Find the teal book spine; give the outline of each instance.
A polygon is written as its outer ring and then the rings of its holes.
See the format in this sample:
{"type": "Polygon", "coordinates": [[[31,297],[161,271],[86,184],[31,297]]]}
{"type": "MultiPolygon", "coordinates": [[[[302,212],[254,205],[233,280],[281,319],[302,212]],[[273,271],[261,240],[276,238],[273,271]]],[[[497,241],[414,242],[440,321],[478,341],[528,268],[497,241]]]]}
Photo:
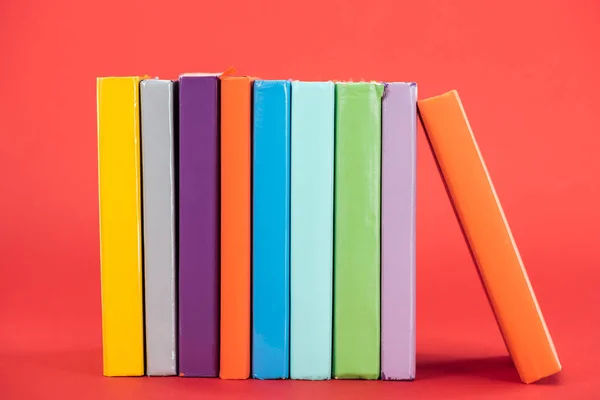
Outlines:
{"type": "Polygon", "coordinates": [[[323,380],[331,378],[332,351],[333,231],[334,130],[335,96],[333,82],[307,82],[293,81],[292,85],[291,126],[291,251],[290,271],[291,283],[290,374],[292,379],[323,380]]]}

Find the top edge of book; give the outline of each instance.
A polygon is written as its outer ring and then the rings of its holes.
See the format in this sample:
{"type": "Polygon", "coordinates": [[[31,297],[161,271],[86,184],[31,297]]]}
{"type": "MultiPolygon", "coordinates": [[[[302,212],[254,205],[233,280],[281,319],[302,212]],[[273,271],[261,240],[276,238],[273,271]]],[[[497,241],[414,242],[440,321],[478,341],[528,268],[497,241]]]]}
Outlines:
{"type": "Polygon", "coordinates": [[[335,81],[333,82],[337,85],[358,86],[365,85],[373,85],[382,86],[386,83],[382,82],[374,81],[362,81],[358,82],[350,81],[335,81]]]}
{"type": "Polygon", "coordinates": [[[423,99],[419,100],[419,104],[426,104],[439,99],[449,97],[454,97],[458,99],[460,102],[460,97],[457,90],[454,89],[440,94],[423,99]]]}
{"type": "Polygon", "coordinates": [[[254,80],[254,83],[255,87],[262,87],[266,88],[283,86],[287,87],[291,85],[291,81],[289,80],[274,80],[256,79],[258,80],[254,80]]]}
{"type": "Polygon", "coordinates": [[[157,82],[158,83],[173,83],[177,81],[175,80],[169,79],[151,78],[144,78],[141,83],[157,82]]]}
{"type": "Polygon", "coordinates": [[[96,79],[97,81],[108,80],[137,80],[148,79],[148,76],[138,75],[133,75],[129,76],[107,76],[97,77],[96,79]]]}
{"type": "Polygon", "coordinates": [[[256,79],[256,81],[264,82],[279,83],[289,83],[293,81],[289,79],[256,79]]]}
{"type": "Polygon", "coordinates": [[[180,74],[179,78],[190,77],[219,77],[224,74],[223,73],[223,72],[210,73],[194,72],[190,72],[188,73],[184,73],[180,74]]]}
{"type": "Polygon", "coordinates": [[[291,79],[291,82],[310,83],[335,83],[335,81],[333,80],[307,80],[295,79],[291,79]]]}
{"type": "Polygon", "coordinates": [[[405,82],[401,81],[386,81],[382,83],[387,86],[403,86],[416,87],[418,86],[416,82],[408,81],[405,82]]]}
{"type": "Polygon", "coordinates": [[[294,85],[300,84],[307,85],[329,85],[334,86],[335,82],[331,80],[319,81],[311,81],[297,80],[293,80],[290,82],[294,85]]]}
{"type": "Polygon", "coordinates": [[[237,75],[230,75],[224,74],[226,75],[221,75],[220,78],[222,80],[242,80],[253,81],[260,80],[262,79],[253,76],[237,75]]]}

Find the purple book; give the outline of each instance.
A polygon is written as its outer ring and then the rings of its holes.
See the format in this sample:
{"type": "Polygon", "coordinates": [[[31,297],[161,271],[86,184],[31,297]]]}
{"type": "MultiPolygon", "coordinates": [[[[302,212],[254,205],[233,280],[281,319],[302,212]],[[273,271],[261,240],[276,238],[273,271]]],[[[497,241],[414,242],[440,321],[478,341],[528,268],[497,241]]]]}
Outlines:
{"type": "Polygon", "coordinates": [[[391,380],[413,380],[415,375],[415,241],[416,205],[415,201],[416,181],[416,115],[417,85],[413,83],[388,83],[386,87],[382,103],[382,223],[381,230],[382,240],[381,347],[381,378],[391,380]]]}
{"type": "Polygon", "coordinates": [[[218,97],[220,81],[218,75],[184,74],[180,76],[179,131],[179,297],[178,311],[179,315],[179,371],[181,376],[206,377],[217,377],[219,369],[218,355],[219,349],[219,164],[219,118],[218,97]]]}

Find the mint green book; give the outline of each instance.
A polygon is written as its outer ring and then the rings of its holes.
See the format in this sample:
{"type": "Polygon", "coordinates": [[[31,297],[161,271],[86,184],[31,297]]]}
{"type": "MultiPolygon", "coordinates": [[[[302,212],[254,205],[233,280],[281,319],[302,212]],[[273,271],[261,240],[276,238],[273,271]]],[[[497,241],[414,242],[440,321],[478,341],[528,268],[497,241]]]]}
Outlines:
{"type": "Polygon", "coordinates": [[[339,379],[378,379],[380,374],[380,260],[381,138],[381,101],[384,87],[381,83],[337,83],[335,88],[336,102],[335,125],[335,207],[334,228],[334,298],[333,375],[339,379]]]}
{"type": "Polygon", "coordinates": [[[333,229],[334,131],[335,94],[333,82],[310,82],[292,81],[291,120],[291,260],[290,264],[291,276],[290,287],[291,291],[290,364],[291,379],[323,380],[331,378],[332,358],[333,229]]]}

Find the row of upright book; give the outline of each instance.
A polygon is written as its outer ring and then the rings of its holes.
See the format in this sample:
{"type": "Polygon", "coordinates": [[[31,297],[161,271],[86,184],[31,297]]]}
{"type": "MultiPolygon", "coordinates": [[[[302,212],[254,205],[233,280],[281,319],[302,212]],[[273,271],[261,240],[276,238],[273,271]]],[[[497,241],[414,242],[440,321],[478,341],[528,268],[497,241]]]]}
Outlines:
{"type": "Polygon", "coordinates": [[[342,82],[312,82],[256,79],[222,74],[182,74],[177,81],[131,77],[106,77],[97,80],[104,372],[105,376],[170,375],[232,379],[321,379],[340,378],[412,380],[415,375],[415,161],[417,85],[413,83],[342,82]]]}
{"type": "Polygon", "coordinates": [[[560,361],[488,171],[457,91],[417,101],[417,85],[403,82],[307,82],[292,80],[265,80],[231,75],[225,74],[183,74],[176,81],[134,77],[105,77],[97,80],[100,229],[104,374],[108,376],[173,375],[235,379],[373,379],[412,380],[415,376],[415,202],[417,105],[427,138],[507,348],[522,381],[527,384],[561,371],[560,361]]]}

